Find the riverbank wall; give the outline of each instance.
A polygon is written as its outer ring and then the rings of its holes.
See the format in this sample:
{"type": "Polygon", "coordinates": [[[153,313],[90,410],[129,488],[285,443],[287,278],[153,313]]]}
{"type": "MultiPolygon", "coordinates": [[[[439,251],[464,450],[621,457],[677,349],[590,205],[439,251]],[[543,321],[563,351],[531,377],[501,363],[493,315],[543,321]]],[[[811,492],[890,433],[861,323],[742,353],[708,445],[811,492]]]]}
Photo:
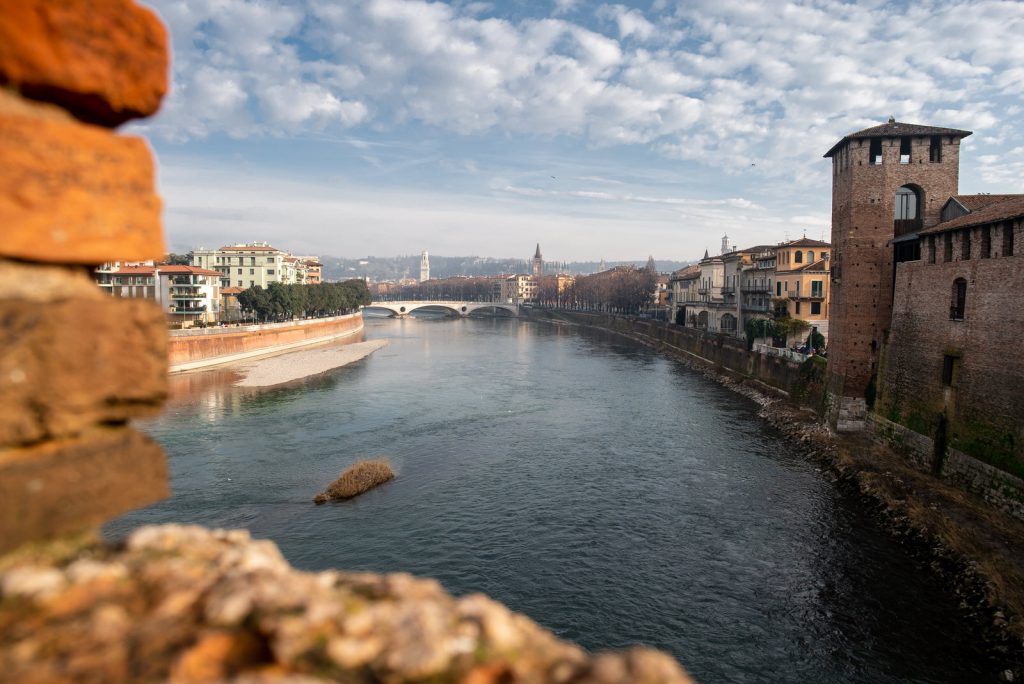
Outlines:
{"type": "Polygon", "coordinates": [[[169,331],[168,350],[169,373],[176,373],[207,368],[256,357],[282,353],[306,346],[347,338],[355,339],[363,330],[363,319],[361,312],[326,318],[298,320],[286,322],[243,326],[180,330],[169,331]]]}
{"type": "Polygon", "coordinates": [[[534,313],[533,317],[591,327],[616,332],[676,358],[716,372],[753,389],[775,397],[788,399],[801,407],[808,408],[821,415],[825,409],[825,359],[811,357],[802,363],[780,356],[770,356],[747,349],[744,341],[738,339],[659,321],[617,315],[585,312],[542,311],[534,313]]]}

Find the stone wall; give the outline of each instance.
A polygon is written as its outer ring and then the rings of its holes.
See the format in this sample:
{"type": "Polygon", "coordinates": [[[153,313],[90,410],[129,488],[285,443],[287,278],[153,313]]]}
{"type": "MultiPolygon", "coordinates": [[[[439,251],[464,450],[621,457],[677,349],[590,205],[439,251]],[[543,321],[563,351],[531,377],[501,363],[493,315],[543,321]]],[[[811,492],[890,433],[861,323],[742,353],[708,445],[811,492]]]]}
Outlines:
{"type": "Polygon", "coordinates": [[[159,259],[164,253],[160,201],[155,191],[153,158],[143,139],[119,134],[111,128],[134,117],[155,113],[167,86],[167,51],[164,27],[152,12],[125,0],[97,4],[33,1],[6,3],[0,17],[0,224],[0,449],[0,553],[25,542],[86,529],[134,507],[155,501],[168,494],[164,455],[152,441],[127,425],[130,419],[157,413],[166,395],[166,337],[163,316],[155,303],[102,297],[89,276],[92,268],[103,261],[159,259]]]}
{"type": "MultiPolygon", "coordinates": [[[[945,439],[952,447],[1018,476],[1024,475],[1024,403],[1020,401],[1024,377],[1024,362],[1019,335],[1024,325],[1024,311],[1019,294],[1024,288],[1024,271],[1020,265],[1021,256],[978,258],[931,263],[926,259],[897,265],[892,329],[882,354],[875,413],[933,438],[942,427],[945,439]],[[950,308],[954,279],[963,278],[968,286],[963,320],[951,320],[950,308]]],[[[1024,233],[1018,225],[1016,239],[1024,239],[1024,233]]]]}
{"type": "Polygon", "coordinates": [[[871,432],[917,469],[936,474],[943,480],[961,489],[978,495],[996,507],[1024,520],[1024,480],[972,457],[950,446],[937,455],[934,439],[877,415],[870,415],[868,421],[871,432]]]}
{"type": "Polygon", "coordinates": [[[264,353],[287,349],[357,335],[363,328],[362,312],[328,318],[236,327],[178,330],[171,331],[168,346],[169,361],[172,372],[210,366],[264,353]]]}

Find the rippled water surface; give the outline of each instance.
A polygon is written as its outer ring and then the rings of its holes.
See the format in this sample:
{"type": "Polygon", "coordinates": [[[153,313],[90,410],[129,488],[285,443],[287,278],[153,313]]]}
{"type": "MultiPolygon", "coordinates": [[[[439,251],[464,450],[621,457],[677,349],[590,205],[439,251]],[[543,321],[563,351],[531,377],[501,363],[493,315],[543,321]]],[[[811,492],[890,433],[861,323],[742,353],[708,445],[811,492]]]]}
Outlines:
{"type": "Polygon", "coordinates": [[[110,524],[107,533],[117,536],[142,523],[175,521],[250,528],[255,536],[273,538],[294,565],[307,569],[339,568],[410,572],[437,577],[454,594],[484,591],[561,635],[594,650],[642,643],[669,650],[702,682],[990,682],[991,667],[958,616],[956,600],[885,535],[813,465],[795,454],[757,418],[755,404],[666,359],[614,336],[515,320],[409,320],[367,319],[367,338],[390,338],[391,345],[353,366],[287,388],[252,394],[212,382],[145,427],[165,446],[171,462],[173,499],[110,524]],[[354,459],[389,455],[399,478],[353,501],[314,507],[310,499],[354,459]]]}

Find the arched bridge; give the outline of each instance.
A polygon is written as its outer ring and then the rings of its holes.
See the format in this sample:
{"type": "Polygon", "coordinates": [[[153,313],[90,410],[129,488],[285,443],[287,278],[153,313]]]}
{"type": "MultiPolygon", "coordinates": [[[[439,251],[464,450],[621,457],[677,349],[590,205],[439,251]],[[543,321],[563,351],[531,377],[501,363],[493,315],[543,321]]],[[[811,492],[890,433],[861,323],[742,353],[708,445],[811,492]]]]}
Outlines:
{"type": "Polygon", "coordinates": [[[484,309],[501,309],[515,315],[519,315],[519,308],[517,304],[497,302],[480,302],[441,300],[424,300],[420,301],[375,301],[365,307],[390,310],[396,316],[401,317],[409,314],[418,309],[427,307],[447,309],[461,316],[467,316],[472,313],[484,309]]]}

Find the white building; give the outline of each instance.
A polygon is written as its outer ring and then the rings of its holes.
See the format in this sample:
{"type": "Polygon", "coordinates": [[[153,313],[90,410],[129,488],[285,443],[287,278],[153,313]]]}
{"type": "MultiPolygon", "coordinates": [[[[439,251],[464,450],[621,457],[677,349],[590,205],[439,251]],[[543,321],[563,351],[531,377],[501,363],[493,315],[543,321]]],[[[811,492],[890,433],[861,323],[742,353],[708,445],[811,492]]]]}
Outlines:
{"type": "Polygon", "coordinates": [[[265,289],[272,282],[287,284],[309,282],[308,274],[311,269],[316,269],[315,281],[319,281],[319,263],[315,256],[296,257],[285,251],[276,248],[263,241],[243,244],[224,246],[217,249],[198,248],[192,251],[192,265],[201,268],[215,270],[221,273],[221,287],[240,287],[244,289],[257,286],[265,289]]]}
{"type": "Polygon", "coordinates": [[[96,271],[96,278],[101,289],[116,297],[151,299],[159,304],[173,326],[187,327],[198,321],[212,323],[219,320],[221,272],[192,266],[180,265],[124,264],[116,263],[105,264],[96,271]]]}

